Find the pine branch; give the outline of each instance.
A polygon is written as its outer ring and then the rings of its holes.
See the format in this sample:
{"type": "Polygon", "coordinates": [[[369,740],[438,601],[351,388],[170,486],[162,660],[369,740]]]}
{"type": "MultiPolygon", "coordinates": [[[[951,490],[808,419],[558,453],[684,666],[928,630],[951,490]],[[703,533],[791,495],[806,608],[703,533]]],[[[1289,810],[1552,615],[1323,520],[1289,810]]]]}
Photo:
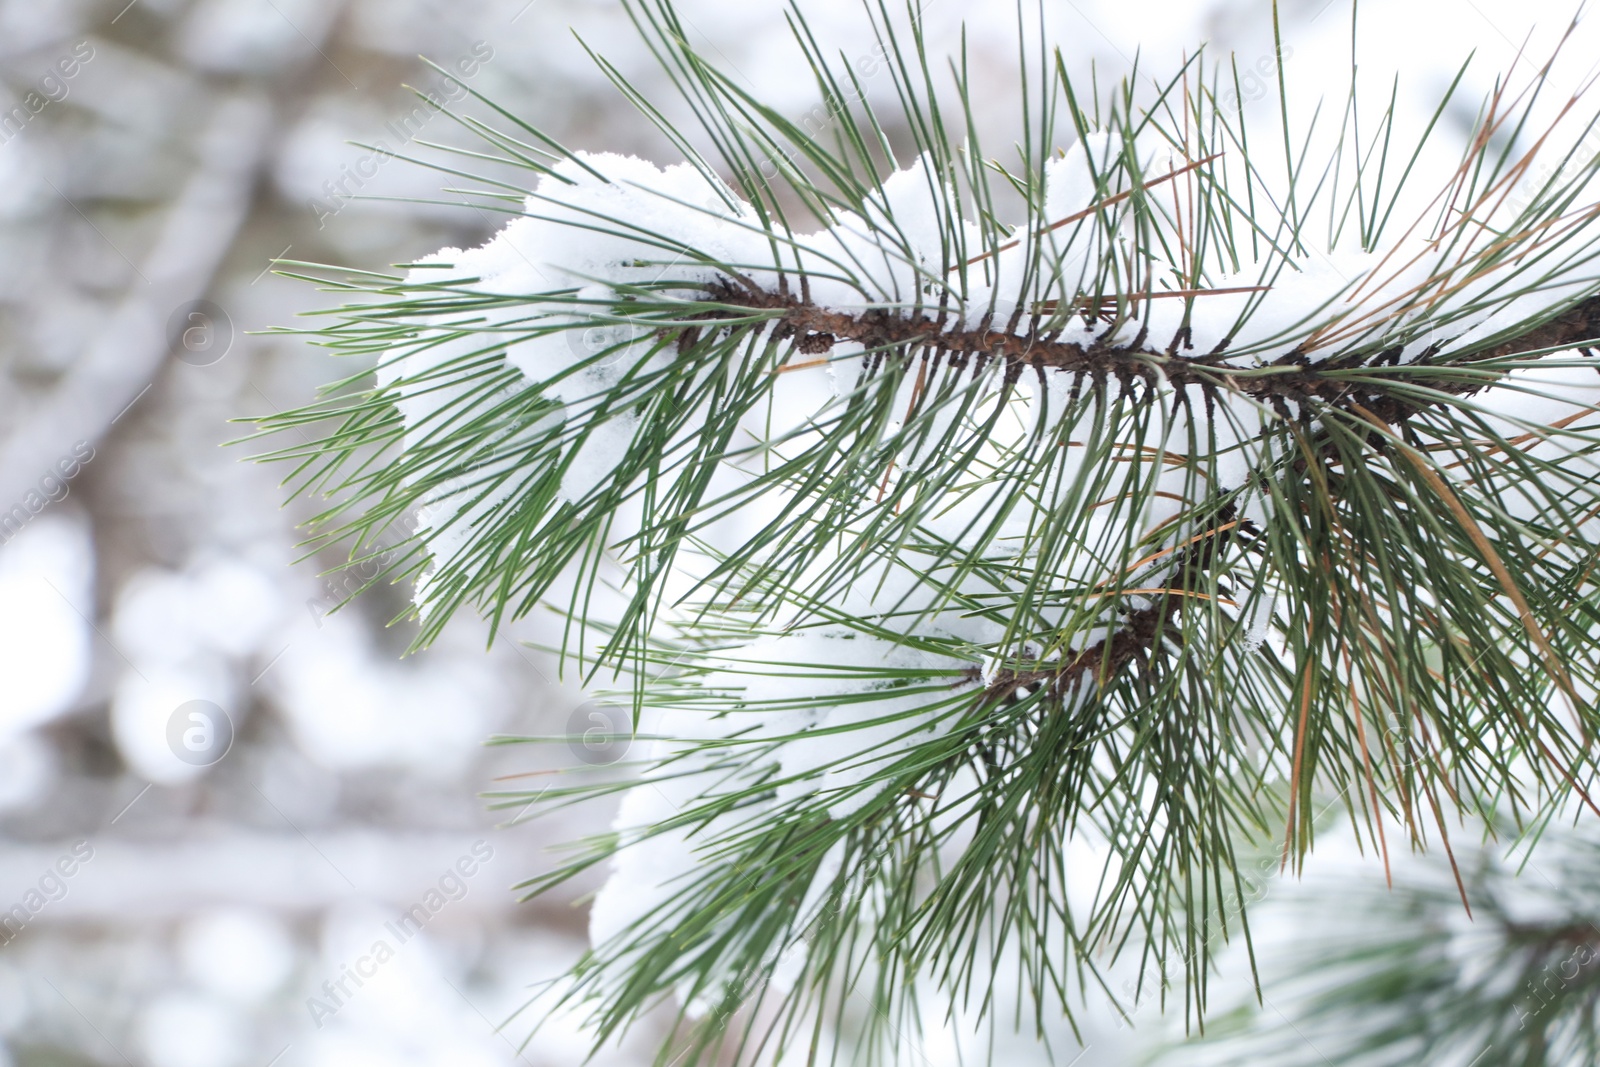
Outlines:
{"type": "MultiPolygon", "coordinates": [[[[990,361],[1004,365],[1008,384],[1016,381],[1024,371],[1054,370],[1102,381],[1116,380],[1127,390],[1136,378],[1153,388],[1159,380],[1179,390],[1198,386],[1214,404],[1219,389],[1277,405],[1292,403],[1302,408],[1329,406],[1348,412],[1364,407],[1390,423],[1400,423],[1422,409],[1413,390],[1403,398],[1385,389],[1384,384],[1423,386],[1449,397],[1470,396],[1492,386],[1501,373],[1440,380],[1439,370],[1600,343],[1600,297],[1590,297],[1484,350],[1452,353],[1449,362],[1429,363],[1430,351],[1408,366],[1421,373],[1387,375],[1385,383],[1358,388],[1343,371],[1397,365],[1402,348],[1395,346],[1368,357],[1332,358],[1314,363],[1298,347],[1269,362],[1272,372],[1251,374],[1225,362],[1226,339],[1204,356],[1180,354],[1187,341],[1182,330],[1164,346],[1148,346],[1142,333],[1129,343],[1115,343],[1115,329],[1088,343],[1060,340],[1061,329],[1041,331],[1043,316],[1033,316],[1028,331],[1017,330],[1018,311],[1006,329],[965,329],[951,324],[947,308],[935,318],[919,307],[906,314],[889,307],[853,312],[821,307],[787,292],[768,292],[754,285],[720,281],[708,287],[703,299],[728,309],[727,313],[701,312],[698,319],[748,321],[748,311],[773,312],[774,342],[793,338],[796,352],[812,355],[826,354],[842,341],[854,342],[867,353],[923,360],[981,372],[990,361]]],[[[676,331],[680,349],[692,346],[702,326],[676,331]]]]}
{"type": "MultiPolygon", "coordinates": [[[[826,138],[761,103],[694,50],[668,1],[629,5],[702,130],[692,138],[602,59],[602,68],[685,157],[674,167],[579,152],[483,100],[514,133],[459,115],[502,164],[531,175],[524,211],[484,248],[439,253],[394,274],[333,273],[346,300],[310,338],[365,363],[312,406],[260,421],[306,436],[270,457],[294,463],[293,489],[326,497],[310,543],[363,553],[411,511],[420,519],[389,573],[416,582],[421,646],[464,609],[503,625],[549,607],[567,618],[558,652],[652,733],[616,828],[524,886],[544,892],[602,863],[615,867],[591,914],[594,949],[566,989],[603,1042],[664,1000],[679,1004],[687,1062],[711,1062],[726,1045],[828,1056],[863,997],[877,1009],[866,1047],[913,1023],[917,981],[954,997],[1014,965],[1019,1009],[1064,1014],[1121,959],[1203,1011],[1212,940],[1250,927],[1219,902],[1240,888],[1239,850],[1273,839],[1298,863],[1314,839],[1315,792],[1341,797],[1356,828],[1386,853],[1386,820],[1416,844],[1495,802],[1527,821],[1564,804],[1594,772],[1600,656],[1597,410],[1580,396],[1595,361],[1568,353],[1600,336],[1600,208],[1579,201],[1600,157],[1552,176],[1523,204],[1508,200],[1551,131],[1520,147],[1549,65],[1520,92],[1501,83],[1455,165],[1416,145],[1397,185],[1386,171],[1394,109],[1356,138],[1354,95],[1342,129],[1295,142],[1284,113],[1282,162],[1217,98],[1223,72],[1196,57],[1165,83],[1085,93],[1059,54],[1038,66],[1019,52],[1027,136],[1014,169],[985,156],[959,64],[953,94],[937,90],[919,25],[869,7],[914,161],[904,167],[854,72],[830,66],[795,8],[796,41],[830,109],[826,138]],[[1104,865],[1091,901],[1068,892],[1083,855],[1104,865]]],[[[621,786],[579,777],[557,788],[494,797],[516,811],[614,795],[621,786]]],[[[481,193],[502,206],[510,183],[497,176],[481,193]]]]}

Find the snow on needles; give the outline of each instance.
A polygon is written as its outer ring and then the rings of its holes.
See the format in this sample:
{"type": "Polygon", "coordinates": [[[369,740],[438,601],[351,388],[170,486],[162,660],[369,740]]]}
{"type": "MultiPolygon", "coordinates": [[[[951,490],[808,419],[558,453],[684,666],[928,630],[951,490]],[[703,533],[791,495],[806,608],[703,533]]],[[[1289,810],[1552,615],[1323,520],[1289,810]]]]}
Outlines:
{"type": "MultiPolygon", "coordinates": [[[[1313,365],[1359,345],[1400,362],[1482,341],[1584,291],[1589,280],[1507,288],[1476,238],[1407,232],[1372,250],[1351,238],[1305,247],[1290,222],[1234,215],[1233,226],[1254,238],[1258,258],[1196,251],[1184,241],[1196,167],[1158,138],[1091,133],[1044,167],[1044,218],[1015,229],[1013,245],[988,250],[980,227],[956,215],[957,193],[923,158],[891,174],[865,203],[811,234],[791,234],[769,223],[721,180],[686,162],[664,168],[633,157],[578,154],[541,180],[521,215],[479,249],[445,249],[416,265],[409,282],[514,298],[470,324],[437,319],[440,342],[384,363],[378,378],[397,398],[410,448],[422,448],[482,395],[452,368],[483,360],[511,372],[495,398],[532,390],[552,406],[530,434],[560,430],[561,501],[578,504],[612,482],[634,448],[639,416],[609,403],[623,377],[672,365],[675,304],[693,308],[725,288],[793,294],[830,313],[922,310],[954,331],[1033,323],[1061,341],[1128,346],[1245,369],[1293,356],[1313,365]],[[1087,313],[1106,298],[1132,313],[1087,313]]],[[[776,785],[770,798],[708,830],[687,824],[645,836],[714,788],[732,788],[709,768],[677,772],[627,794],[616,828],[639,843],[622,851],[590,920],[596,945],[627,938],[641,924],[661,926],[715,843],[763,811],[814,795],[840,820],[874,797],[883,768],[938,728],[937,700],[925,691],[884,689],[886,676],[917,669],[954,670],[961,662],[836,628],[771,638],[729,656],[726,670],[705,684],[743,693],[740,711],[715,722],[700,710],[659,712],[656,759],[676,759],[709,739],[757,752],[776,785]],[[761,673],[753,664],[796,663],[796,672],[761,673]]],[[[1243,486],[1270,410],[1245,396],[1222,394],[1213,409],[1176,403],[1166,381],[1156,381],[1158,417],[1113,427],[1122,448],[1156,454],[1204,449],[1212,489],[1243,486]]],[[[437,572],[471,550],[473,533],[547,471],[525,470],[511,447],[465,479],[433,491],[421,516],[437,572]]],[[[1154,474],[1142,506],[1088,518],[1083,549],[1062,559],[1060,582],[1097,590],[1110,580],[1142,581],[1097,546],[1132,543],[1125,530],[1157,528],[1186,508],[1194,473],[1177,466],[1154,474]]],[[[850,383],[867,365],[860,344],[833,338],[826,362],[833,378],[805,371],[773,376],[770,405],[746,419],[750,440],[800,442],[824,409],[847,401],[850,383]]],[[[998,458],[1066,406],[1074,375],[1050,369],[1018,380],[985,455],[998,458]]],[[[936,535],[958,545],[987,528],[987,503],[961,499],[930,521],[936,535]]],[[[1268,641],[1272,592],[1244,590],[1238,598],[1251,651],[1268,641]]],[[[1005,631],[948,620],[946,633],[1002,656],[1005,631]]],[[[1058,507],[1075,481],[1072,457],[1034,506],[1058,507]]],[[[888,593],[856,605],[862,614],[904,602],[888,593]]],[[[921,378],[895,396],[895,411],[915,406],[921,378]]],[[[1246,499],[1241,517],[1265,522],[1264,500],[1246,499]]],[[[1522,396],[1515,417],[1537,421],[1545,412],[1522,396]]],[[[1019,538],[1035,517],[1022,512],[1006,520],[1019,538]]],[[[425,579],[417,593],[425,611],[431,596],[425,579]]],[[[983,411],[949,414],[976,423],[983,411]]]]}
{"type": "MultiPolygon", "coordinates": [[[[1200,283],[1183,290],[1175,276],[1193,270],[1181,251],[1183,197],[1173,176],[1186,165],[1151,134],[1129,141],[1094,132],[1045,165],[1045,219],[1078,221],[1036,235],[1047,247],[1045,277],[1028,269],[1034,241],[1019,232],[1017,247],[952,265],[952,259],[983,247],[976,225],[950,216],[954,193],[923,158],[891,175],[859,213],[841,213],[832,225],[805,236],[773,231],[725,183],[685,162],[664,168],[627,156],[581,153],[541,180],[520,216],[479,249],[445,249],[421,261],[408,281],[520,298],[518,303],[448,339],[380,366],[380,383],[395,390],[413,448],[448,424],[474,386],[450,377],[449,367],[471,359],[502,360],[560,408],[572,433],[563,453],[562,499],[574,502],[608,481],[631,448],[637,417],[630,410],[605,411],[605,399],[623,373],[660,366],[673,358],[672,347],[659,344],[657,321],[618,311],[618,300],[648,296],[658,314],[676,299],[698,299],[733,275],[768,292],[793,291],[803,276],[808,300],[822,308],[855,313],[871,308],[941,308],[951,329],[1005,321],[1016,309],[1085,301],[1117,282],[1134,313],[1112,323],[1079,314],[1056,324],[1061,341],[1172,346],[1179,355],[1223,354],[1231,365],[1250,366],[1281,356],[1321,331],[1354,340],[1394,336],[1400,359],[1473,342],[1548,307],[1588,282],[1496,299],[1499,274],[1459,278],[1461,249],[1409,235],[1378,252],[1339,247],[1263,256],[1256,264],[1207,263],[1200,283]],[[1146,185],[1148,245],[1176,252],[1173,262],[1134,268],[1131,281],[1104,277],[1104,262],[1126,255],[1135,224],[1127,193],[1134,184],[1146,185]],[[1440,278],[1450,282],[1446,304],[1470,309],[1447,328],[1410,336],[1407,323],[1421,314],[1440,319],[1438,307],[1408,309],[1408,298],[1440,278]],[[508,345],[494,330],[519,331],[508,345]]],[[[465,547],[475,526],[525,487],[529,475],[508,465],[437,493],[424,517],[435,559],[444,562],[465,547]]],[[[816,415],[813,384],[791,374],[774,384],[775,420],[759,433],[778,440],[816,415]]],[[[1249,402],[1237,402],[1201,431],[1222,431],[1221,451],[1259,421],[1249,402]]],[[[836,393],[849,382],[854,345],[840,342],[829,355],[836,393]]],[[[1294,245],[1285,231],[1240,217],[1238,227],[1258,226],[1263,246],[1294,245]]],[[[1310,360],[1339,351],[1310,351],[1310,360]]]]}

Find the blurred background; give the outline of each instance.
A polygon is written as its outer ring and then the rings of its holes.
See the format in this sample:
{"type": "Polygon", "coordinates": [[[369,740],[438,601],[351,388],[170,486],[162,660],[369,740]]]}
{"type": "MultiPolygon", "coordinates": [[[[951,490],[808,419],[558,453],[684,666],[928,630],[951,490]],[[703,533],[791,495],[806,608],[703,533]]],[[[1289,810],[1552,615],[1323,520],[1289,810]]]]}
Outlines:
{"type": "MultiPolygon", "coordinates": [[[[529,1019],[501,1023],[584,948],[583,884],[563,898],[518,905],[509,887],[540,870],[547,846],[607,826],[603,809],[502,829],[479,795],[501,777],[559,764],[569,753],[483,745],[492,734],[564,734],[586,700],[545,655],[462,617],[435,649],[405,659],[409,631],[386,628],[410,590],[381,588],[330,614],[361,581],[295,548],[309,504],[284,501],[279,468],[250,464],[235,419],[300,404],[348,368],[294,338],[257,335],[336,298],[269,269],[275,257],[383,269],[447,246],[480,244],[503,220],[466,206],[434,205],[449,177],[348,143],[380,141],[406,155],[428,140],[467,143],[462,129],[410,96],[447,86],[420,53],[577,147],[672,159],[669,147],[594,68],[570,27],[651,94],[668,89],[617,3],[566,0],[2,0],[0,13],[0,755],[0,1067],[112,1064],[188,1067],[579,1064],[587,1046],[570,1022],[555,1021],[519,1052],[529,1019]],[[419,902],[429,919],[401,940],[385,932],[419,902]],[[400,945],[393,959],[371,960],[378,939],[400,945]]],[[[1244,108],[1276,91],[1270,5],[1260,0],[1147,3],[1083,0],[1052,6],[1049,33],[1078,73],[1109,83],[1134,66],[1163,77],[1200,43],[1241,57],[1244,108]]],[[[1531,25],[1564,26],[1568,6],[1440,1],[1372,14],[1361,57],[1384,80],[1403,67],[1402,112],[1420,122],[1469,50],[1478,49],[1474,88],[1508,68],[1531,25]]],[[[773,0],[683,0],[682,11],[703,52],[778,106],[802,115],[818,101],[773,0]]],[[[991,147],[1015,124],[1015,7],[976,0],[927,0],[920,15],[935,50],[955,50],[963,21],[991,147]]],[[[1341,99],[1349,72],[1348,0],[1285,0],[1286,71],[1299,97],[1341,99]]],[[[818,35],[852,61],[872,51],[854,0],[803,0],[818,35]]],[[[1083,1065],[1123,1063],[1136,1039],[1107,1012],[1085,1020],[1083,1065]]],[[[653,1034],[642,1033],[596,1062],[649,1063],[653,1034]]],[[[954,1044],[931,1041],[911,1062],[954,1063],[954,1044]]],[[[1472,125],[1476,92],[1444,124],[1458,134],[1472,125]]],[[[538,643],[539,621],[512,636],[538,643]]],[[[1031,1063],[1031,1040],[1007,1054],[1031,1063]]]]}

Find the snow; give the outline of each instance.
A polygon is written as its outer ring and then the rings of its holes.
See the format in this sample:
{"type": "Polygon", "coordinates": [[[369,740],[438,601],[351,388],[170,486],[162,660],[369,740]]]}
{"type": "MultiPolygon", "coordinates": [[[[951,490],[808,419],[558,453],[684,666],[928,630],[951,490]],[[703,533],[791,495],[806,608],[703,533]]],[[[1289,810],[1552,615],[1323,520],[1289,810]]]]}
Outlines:
{"type": "MultiPolygon", "coordinates": [[[[835,626],[757,641],[710,662],[715,669],[702,681],[705,690],[738,693],[737,707],[724,718],[712,719],[696,708],[655,709],[641,730],[656,738],[643,759],[667,772],[626,792],[612,828],[631,843],[612,858],[611,873],[590,910],[590,937],[594,946],[626,952],[648,931],[670,929],[683,902],[679,897],[714,860],[727,835],[786,808],[803,803],[845,821],[884,793],[884,775],[917,745],[930,739],[953,706],[939,697],[964,660],[931,654],[835,626]],[[744,788],[770,765],[776,787],[770,798],[699,826],[697,819],[664,831],[659,827],[718,793],[744,788]],[[752,768],[740,776],[710,769],[703,738],[749,748],[752,768]],[[896,695],[884,676],[908,669],[937,672],[917,689],[896,695]]],[[[806,954],[804,934],[841,866],[842,842],[823,856],[797,910],[796,935],[774,961],[779,988],[796,979],[806,954]]],[[[980,633],[995,640],[997,630],[952,615],[934,619],[927,632],[947,638],[980,633]]],[[[943,803],[937,816],[944,824],[971,814],[972,800],[943,803]]],[[[888,583],[876,597],[852,592],[867,605],[893,599],[899,591],[888,583]]],[[[952,784],[954,797],[968,796],[978,783],[970,775],[952,784]]]]}
{"type": "MultiPolygon", "coordinates": [[[[836,629],[765,641],[739,651],[705,681],[708,688],[742,689],[742,710],[719,722],[693,710],[660,711],[644,728],[656,738],[645,758],[668,766],[672,772],[626,792],[613,827],[628,840],[679,815],[716,792],[744,787],[746,778],[711,770],[693,744],[696,738],[724,738],[728,743],[775,750],[779,786],[773,799],[699,829],[693,823],[645,836],[613,857],[612,872],[590,910],[590,939],[596,946],[621,944],[644,929],[670,928],[678,894],[690,887],[723,834],[744,825],[757,813],[774,811],[802,799],[820,795],[831,818],[846,819],[880,793],[883,785],[867,782],[933,729],[933,716],[914,714],[928,702],[926,692],[859,703],[829,703],[882,690],[874,673],[894,668],[949,669],[957,662],[836,629]],[[775,672],[760,665],[775,661],[796,664],[794,671],[775,672]],[[828,731],[846,731],[844,748],[828,731]]],[[[802,903],[801,916],[811,913],[838,867],[838,851],[824,857],[802,903]]],[[[792,953],[787,966],[798,964],[792,953]]]]}
{"type": "MultiPolygon", "coordinates": [[[[520,216],[486,244],[471,250],[442,249],[411,273],[412,281],[453,282],[484,293],[524,296],[529,303],[490,316],[489,328],[522,330],[497,354],[492,338],[472,333],[381,366],[380,381],[396,389],[410,447],[417,448],[454,416],[470,386],[466,381],[441,388],[435,379],[452,361],[479,355],[522,372],[525,386],[560,404],[562,412],[526,431],[531,436],[576,427],[562,450],[561,500],[578,503],[613,480],[631,452],[638,421],[632,410],[602,410],[624,375],[643,376],[665,369],[675,356],[652,327],[611,310],[618,299],[642,286],[668,285],[658,298],[697,297],[736,270],[745,283],[773,292],[804,274],[814,304],[845,312],[926,301],[947,282],[939,278],[948,192],[921,158],[887,178],[859,214],[845,213],[818,232],[771,241],[731,189],[687,162],[662,168],[634,157],[581,153],[541,180],[520,216]]],[[[1448,301],[1472,308],[1449,325],[1449,335],[1397,336],[1416,312],[1401,312],[1405,297],[1449,265],[1460,251],[1409,236],[1383,249],[1318,248],[1233,273],[1210,269],[1203,288],[1256,290],[1184,299],[1141,299],[1136,316],[1110,328],[1074,317],[1064,325],[1063,341],[1168,344],[1188,321],[1181,355],[1223,353],[1227,365],[1253,367],[1320,333],[1345,341],[1398,336],[1401,360],[1415,359],[1428,346],[1472,343],[1550,303],[1560,291],[1496,300],[1496,273],[1458,285],[1448,301]]],[[[439,571],[469,551],[481,526],[541,475],[502,462],[432,496],[422,516],[439,571]]],[[[1047,218],[1066,218],[1129,188],[1120,171],[1096,198],[1096,178],[1122,149],[1108,134],[1092,134],[1046,166],[1047,218]]],[[[970,329],[1038,299],[1017,289],[1029,252],[1025,241],[997,256],[955,290],[952,326],[970,329]]],[[[1062,294],[1087,284],[1108,242],[1126,241],[1132,223],[1124,201],[1078,223],[1047,232],[1062,294]]],[[[1220,414],[1193,427],[1203,436],[1215,433],[1222,484],[1235,484],[1251,465],[1248,445],[1264,417],[1255,403],[1232,399],[1220,414]]],[[[760,439],[777,441],[801,432],[827,405],[802,373],[778,382],[760,439]]],[[[1173,152],[1142,133],[1133,148],[1147,182],[1179,169],[1173,152]]],[[[835,398],[862,363],[843,342],[829,355],[828,370],[835,398]]],[[[1182,439],[1188,423],[1178,418],[1148,437],[1147,445],[1182,439]]],[[[1049,394],[1060,403],[1071,376],[1049,371],[1049,394]]],[[[979,247],[976,227],[960,221],[969,248],[979,247]]],[[[1153,294],[1172,287],[1168,279],[1150,278],[1153,294]]],[[[953,411],[934,416],[934,440],[953,411]]]]}
{"type": "Polygon", "coordinates": [[[868,781],[934,735],[940,718],[949,713],[930,707],[948,681],[938,679],[904,695],[884,698],[884,678],[852,676],[851,667],[874,672],[941,669],[952,674],[965,664],[953,658],[932,656],[914,649],[840,628],[750,645],[739,657],[750,659],[752,671],[759,662],[787,662],[807,665],[799,677],[749,678],[744,687],[744,701],[757,708],[764,704],[793,707],[772,716],[776,721],[762,725],[754,739],[785,738],[777,752],[781,779],[776,792],[777,804],[814,794],[830,799],[826,811],[833,820],[845,819],[868,804],[883,788],[881,783],[869,788],[868,781]],[[875,699],[840,702],[871,694],[875,699]]]}

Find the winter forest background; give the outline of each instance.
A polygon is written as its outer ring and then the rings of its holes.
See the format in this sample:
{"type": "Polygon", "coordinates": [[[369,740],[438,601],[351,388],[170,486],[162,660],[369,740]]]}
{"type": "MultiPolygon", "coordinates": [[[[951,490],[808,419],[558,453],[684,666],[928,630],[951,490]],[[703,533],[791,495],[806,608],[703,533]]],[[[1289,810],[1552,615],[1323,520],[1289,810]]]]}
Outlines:
{"type": "MultiPolygon", "coordinates": [[[[167,1067],[577,1064],[587,1048],[573,1025],[550,1024],[519,1054],[522,1020],[497,1033],[536,982],[565,968],[584,947],[583,892],[518,906],[507,888],[541,869],[543,848],[605,827],[610,812],[595,809],[502,831],[477,796],[497,778],[585,753],[484,748],[490,735],[582,732],[590,709],[543,653],[501,640],[485,655],[482,629],[463,616],[426,655],[400,660],[410,634],[383,628],[409,591],[380,589],[329,616],[350,588],[316,576],[335,559],[294,561],[303,501],[280,511],[279,470],[247,465],[228,420],[300,404],[331,375],[325,357],[294,340],[253,335],[329,298],[267,269],[274,256],[375,268],[486,239],[500,219],[412,201],[438,196],[443,176],[350,144],[462,138],[401,86],[442,94],[448,84],[416,57],[422,52],[513,112],[534,116],[573,146],[672,160],[671,148],[620,101],[567,28],[572,26],[642,87],[661,77],[615,3],[578,0],[7,0],[0,4],[0,108],[23,106],[0,121],[0,689],[0,912],[33,898],[25,925],[0,937],[0,1065],[133,1064],[167,1067]],[[431,893],[444,904],[330,1014],[307,1007],[364,955],[376,935],[431,893]],[[194,700],[227,710],[233,745],[210,764],[178,760],[167,734],[174,711],[194,700]]],[[[1359,64],[1383,80],[1398,71],[1401,123],[1420,126],[1469,52],[1477,52],[1445,131],[1457,139],[1472,126],[1476,104],[1537,28],[1540,56],[1573,13],[1565,3],[1441,0],[1361,10],[1359,64]]],[[[1082,77],[1169,72],[1200,42],[1238,57],[1244,110],[1277,96],[1270,7],[1264,0],[1052,3],[1052,33],[1082,77]]],[[[773,0],[684,0],[680,8],[704,51],[798,119],[819,107],[773,0]]],[[[926,0],[921,17],[933,49],[954,49],[964,21],[991,145],[1013,119],[1014,6],[970,0],[926,0]]],[[[1320,886],[1381,886],[1382,867],[1345,846],[1331,824],[1299,885],[1263,879],[1256,937],[1269,952],[1357,917],[1302,908],[1320,886]]],[[[1348,0],[1287,0],[1281,6],[1284,70],[1300,106],[1345,91],[1351,28],[1348,0]]],[[[1141,1003],[1130,1027],[1109,1010],[1085,1012],[1081,1040],[1054,1034],[1057,1062],[1120,1065],[1183,1029],[1141,1003]]],[[[808,0],[803,6],[825,44],[858,57],[868,94],[880,91],[855,0],[808,0]]],[[[944,1067],[973,1039],[935,1018],[904,1061],[944,1067]]],[[[1508,914],[1540,912],[1538,868],[1498,901],[1508,914]]],[[[599,1064],[649,1063],[653,1036],[642,1032],[599,1064]]],[[[1046,1062],[1030,1036],[996,1054],[1013,1063],[1046,1062]]],[[[1439,885],[1437,869],[1413,860],[1397,876],[1439,885]]],[[[528,642],[550,637],[535,619],[514,632],[528,642]]],[[[1596,54],[1591,24],[1573,47],[1596,54]]]]}

